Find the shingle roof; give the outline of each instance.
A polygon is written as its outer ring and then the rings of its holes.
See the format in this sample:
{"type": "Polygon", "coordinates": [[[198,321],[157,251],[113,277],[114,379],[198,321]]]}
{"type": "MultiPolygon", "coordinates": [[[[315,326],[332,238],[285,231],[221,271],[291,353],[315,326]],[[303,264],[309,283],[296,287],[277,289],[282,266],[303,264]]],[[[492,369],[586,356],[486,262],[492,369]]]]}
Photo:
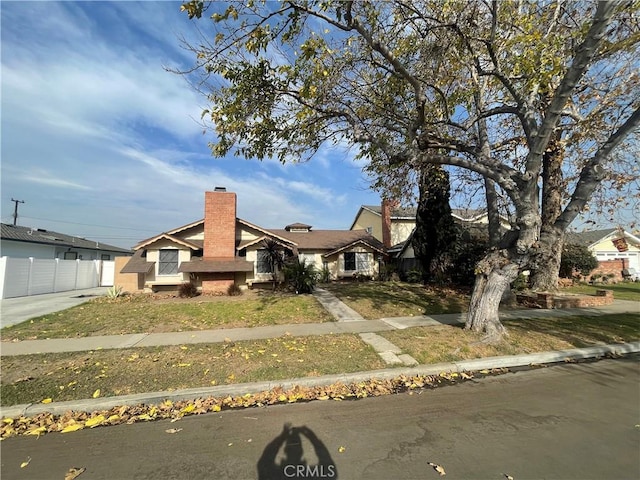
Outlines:
{"type": "Polygon", "coordinates": [[[1,223],[1,239],[8,240],[33,243],[42,244],[55,245],[65,247],[79,248],[100,251],[110,251],[131,254],[131,250],[118,247],[103,243],[48,230],[19,226],[1,223]]]}
{"type": "Polygon", "coordinates": [[[149,273],[154,267],[156,262],[147,262],[144,250],[138,250],[128,261],[121,270],[121,273],[149,273]]]}
{"type": "Polygon", "coordinates": [[[268,232],[287,239],[296,244],[299,251],[306,250],[333,250],[355,242],[361,240],[366,242],[376,248],[383,249],[382,243],[369,234],[364,230],[314,230],[307,232],[293,232],[277,229],[269,229],[268,232]]]}
{"type": "Polygon", "coordinates": [[[567,232],[565,243],[570,244],[576,244],[585,246],[589,246],[593,244],[598,242],[615,231],[617,228],[611,228],[607,229],[603,229],[590,231],[578,232],[567,232]]]}

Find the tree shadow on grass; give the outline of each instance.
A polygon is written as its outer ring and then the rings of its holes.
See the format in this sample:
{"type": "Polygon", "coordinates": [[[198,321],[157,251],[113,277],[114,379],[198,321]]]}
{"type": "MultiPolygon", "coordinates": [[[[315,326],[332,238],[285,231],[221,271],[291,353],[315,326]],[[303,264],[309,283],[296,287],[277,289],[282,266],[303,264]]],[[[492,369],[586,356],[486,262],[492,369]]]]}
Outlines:
{"type": "Polygon", "coordinates": [[[386,312],[397,306],[399,311],[406,309],[414,311],[419,307],[424,315],[450,313],[461,313],[466,308],[467,300],[462,294],[454,294],[453,290],[448,291],[437,288],[428,288],[419,284],[405,285],[390,282],[376,283],[337,283],[331,285],[330,290],[343,301],[347,301],[351,299],[355,301],[368,301],[373,311],[386,312]]]}

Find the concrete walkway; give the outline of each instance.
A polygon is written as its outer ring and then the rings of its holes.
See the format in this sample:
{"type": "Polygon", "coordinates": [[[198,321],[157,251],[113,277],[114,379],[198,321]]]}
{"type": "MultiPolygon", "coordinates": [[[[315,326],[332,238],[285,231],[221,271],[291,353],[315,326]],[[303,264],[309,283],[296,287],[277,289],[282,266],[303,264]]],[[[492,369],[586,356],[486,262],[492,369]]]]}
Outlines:
{"type": "Polygon", "coordinates": [[[109,287],[97,287],[97,288],[77,290],[46,294],[28,296],[5,299],[0,300],[0,328],[2,328],[21,323],[29,319],[63,310],[83,303],[96,296],[105,295],[109,287]]]}

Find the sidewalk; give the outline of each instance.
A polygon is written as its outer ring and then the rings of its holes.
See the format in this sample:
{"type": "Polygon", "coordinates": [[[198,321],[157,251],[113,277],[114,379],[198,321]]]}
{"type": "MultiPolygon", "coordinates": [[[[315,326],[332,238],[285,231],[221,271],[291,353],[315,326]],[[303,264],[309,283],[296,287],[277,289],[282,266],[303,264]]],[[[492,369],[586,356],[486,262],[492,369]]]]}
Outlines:
{"type": "MultiPolygon", "coordinates": [[[[467,314],[448,314],[425,316],[383,318],[376,320],[365,320],[356,313],[360,319],[356,319],[352,313],[345,309],[345,305],[327,291],[321,291],[323,306],[336,318],[336,322],[280,325],[258,327],[160,333],[147,333],[38,340],[30,340],[15,342],[0,342],[0,356],[10,356],[43,353],[52,353],[86,351],[100,349],[114,349],[206,343],[220,343],[226,340],[237,341],[276,338],[284,335],[299,336],[308,336],[350,333],[365,334],[419,326],[452,325],[464,323],[467,314]]],[[[576,315],[589,316],[620,313],[638,313],[640,309],[639,302],[616,300],[609,306],[574,309],[531,309],[503,311],[500,315],[500,319],[550,317],[558,317],[576,315]]]]}

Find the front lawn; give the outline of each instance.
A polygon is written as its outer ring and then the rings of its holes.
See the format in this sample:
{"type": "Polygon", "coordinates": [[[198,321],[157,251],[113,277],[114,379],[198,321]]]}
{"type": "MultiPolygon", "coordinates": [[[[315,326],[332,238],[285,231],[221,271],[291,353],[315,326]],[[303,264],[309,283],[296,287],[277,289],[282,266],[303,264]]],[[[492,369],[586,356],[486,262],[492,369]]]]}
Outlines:
{"type": "Polygon", "coordinates": [[[400,282],[342,282],[330,284],[324,287],[347,305],[355,310],[366,319],[375,319],[389,317],[398,317],[418,315],[426,315],[463,312],[467,310],[469,299],[469,293],[448,288],[438,287],[427,287],[423,285],[400,282]]]}
{"type": "Polygon", "coordinates": [[[313,337],[284,337],[254,341],[113,350],[100,350],[84,352],[2,357],[1,376],[1,404],[5,406],[32,402],[38,403],[45,399],[60,401],[89,398],[95,394],[102,397],[226,384],[275,380],[362,371],[384,368],[385,364],[370,346],[366,344],[356,335],[332,335],[313,337]]]}
{"type": "Polygon", "coordinates": [[[592,285],[582,284],[562,289],[564,291],[571,293],[577,293],[593,295],[595,294],[596,290],[600,290],[604,289],[613,291],[615,299],[636,301],[640,302],[640,282],[624,282],[610,285],[605,284],[601,285],[592,285]]]}
{"type": "Polygon", "coordinates": [[[457,361],[461,360],[494,356],[526,354],[591,346],[598,344],[611,344],[640,340],[640,314],[616,314],[584,317],[577,316],[553,318],[516,319],[502,321],[508,331],[508,336],[497,345],[487,345],[480,342],[482,335],[466,330],[459,326],[418,327],[379,333],[383,336],[409,354],[422,364],[457,361]]]}
{"type": "Polygon", "coordinates": [[[63,311],[39,317],[1,330],[2,341],[35,339],[127,334],[201,330],[222,328],[248,327],[285,324],[318,323],[334,320],[311,295],[298,295],[260,291],[250,291],[241,296],[234,297],[222,296],[203,296],[187,299],[183,299],[164,296],[138,295],[126,296],[114,299],[103,297],[63,311]]]}

